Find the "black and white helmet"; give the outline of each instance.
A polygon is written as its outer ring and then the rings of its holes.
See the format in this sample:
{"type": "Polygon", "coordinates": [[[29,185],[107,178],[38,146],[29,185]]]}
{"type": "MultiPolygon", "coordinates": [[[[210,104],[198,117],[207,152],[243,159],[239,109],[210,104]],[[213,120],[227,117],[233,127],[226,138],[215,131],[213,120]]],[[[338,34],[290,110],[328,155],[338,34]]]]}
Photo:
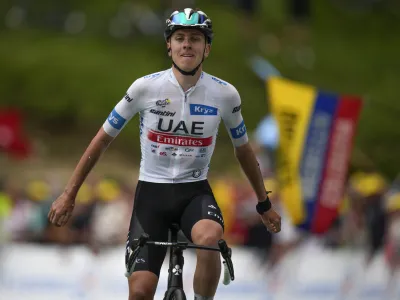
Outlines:
{"type": "Polygon", "coordinates": [[[166,27],[164,33],[165,40],[168,40],[173,33],[175,31],[182,28],[195,28],[199,30],[204,34],[207,39],[207,43],[211,44],[213,37],[212,22],[204,12],[202,11],[190,8],[184,8],[186,9],[174,11],[171,15],[166,21],[166,27]]]}

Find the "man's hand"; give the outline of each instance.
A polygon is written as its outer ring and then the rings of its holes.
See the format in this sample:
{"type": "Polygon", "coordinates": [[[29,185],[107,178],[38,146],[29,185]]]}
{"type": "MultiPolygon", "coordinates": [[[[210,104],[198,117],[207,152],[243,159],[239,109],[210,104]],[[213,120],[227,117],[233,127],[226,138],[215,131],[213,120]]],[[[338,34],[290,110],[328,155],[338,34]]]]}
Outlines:
{"type": "Polygon", "coordinates": [[[277,233],[281,231],[281,218],[279,214],[272,208],[262,214],[261,217],[262,221],[269,231],[273,233],[277,233]]]}
{"type": "Polygon", "coordinates": [[[60,227],[65,225],[68,221],[72,214],[75,204],[75,199],[65,193],[63,193],[53,202],[49,213],[48,216],[49,221],[54,225],[60,227]]]}

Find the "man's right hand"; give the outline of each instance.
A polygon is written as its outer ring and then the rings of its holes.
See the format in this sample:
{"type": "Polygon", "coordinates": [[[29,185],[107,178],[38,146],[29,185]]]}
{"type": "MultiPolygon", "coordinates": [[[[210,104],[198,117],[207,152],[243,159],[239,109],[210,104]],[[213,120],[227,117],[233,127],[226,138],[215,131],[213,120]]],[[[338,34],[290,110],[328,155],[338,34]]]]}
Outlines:
{"type": "Polygon", "coordinates": [[[53,202],[50,210],[48,216],[49,221],[54,225],[60,227],[65,225],[68,221],[72,214],[75,204],[75,199],[65,193],[63,193],[53,202]]]}

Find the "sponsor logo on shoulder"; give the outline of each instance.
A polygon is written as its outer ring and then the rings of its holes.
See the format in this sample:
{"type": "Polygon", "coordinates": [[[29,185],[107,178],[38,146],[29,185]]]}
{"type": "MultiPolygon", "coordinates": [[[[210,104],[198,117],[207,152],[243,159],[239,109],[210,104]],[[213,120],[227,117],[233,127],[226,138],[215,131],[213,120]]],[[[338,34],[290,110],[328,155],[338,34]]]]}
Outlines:
{"type": "Polygon", "coordinates": [[[205,105],[197,104],[190,104],[190,114],[193,115],[217,115],[217,113],[218,109],[214,107],[205,105]]]}
{"type": "Polygon", "coordinates": [[[130,102],[134,99],[130,97],[128,93],[126,93],[124,97],[124,99],[128,102],[130,102]]]}
{"type": "Polygon", "coordinates": [[[114,128],[119,130],[122,128],[126,121],[126,119],[125,119],[114,110],[116,109],[113,109],[113,110],[110,114],[107,120],[108,120],[109,124],[114,128]]]}
{"type": "Polygon", "coordinates": [[[234,128],[230,128],[230,131],[233,138],[236,139],[240,138],[246,134],[246,127],[244,123],[244,121],[242,121],[238,126],[234,128]]]}
{"type": "Polygon", "coordinates": [[[164,108],[169,104],[171,103],[171,100],[167,98],[162,100],[157,100],[156,103],[156,105],[164,108]]]}
{"type": "Polygon", "coordinates": [[[241,109],[241,105],[234,107],[232,113],[236,113],[240,111],[241,109]]]}
{"type": "Polygon", "coordinates": [[[227,86],[228,84],[220,79],[215,77],[211,77],[212,79],[213,80],[222,85],[227,86]]]}
{"type": "Polygon", "coordinates": [[[177,112],[165,111],[161,111],[153,109],[151,109],[150,112],[151,113],[162,116],[173,117],[176,113],[177,112]]]}

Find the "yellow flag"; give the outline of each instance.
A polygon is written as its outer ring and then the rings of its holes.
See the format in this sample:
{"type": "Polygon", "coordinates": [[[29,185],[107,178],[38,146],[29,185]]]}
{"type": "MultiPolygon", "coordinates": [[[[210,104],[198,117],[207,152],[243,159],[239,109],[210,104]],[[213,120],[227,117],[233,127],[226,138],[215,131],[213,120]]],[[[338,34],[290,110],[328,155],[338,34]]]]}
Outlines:
{"type": "Polygon", "coordinates": [[[302,198],[301,181],[299,171],[310,118],[314,105],[315,97],[317,92],[314,87],[302,84],[298,84],[281,78],[270,78],[267,83],[267,89],[272,113],[276,120],[280,131],[280,144],[279,148],[277,174],[279,180],[281,197],[286,210],[291,219],[294,224],[299,224],[303,222],[305,218],[305,212],[302,198]]]}

